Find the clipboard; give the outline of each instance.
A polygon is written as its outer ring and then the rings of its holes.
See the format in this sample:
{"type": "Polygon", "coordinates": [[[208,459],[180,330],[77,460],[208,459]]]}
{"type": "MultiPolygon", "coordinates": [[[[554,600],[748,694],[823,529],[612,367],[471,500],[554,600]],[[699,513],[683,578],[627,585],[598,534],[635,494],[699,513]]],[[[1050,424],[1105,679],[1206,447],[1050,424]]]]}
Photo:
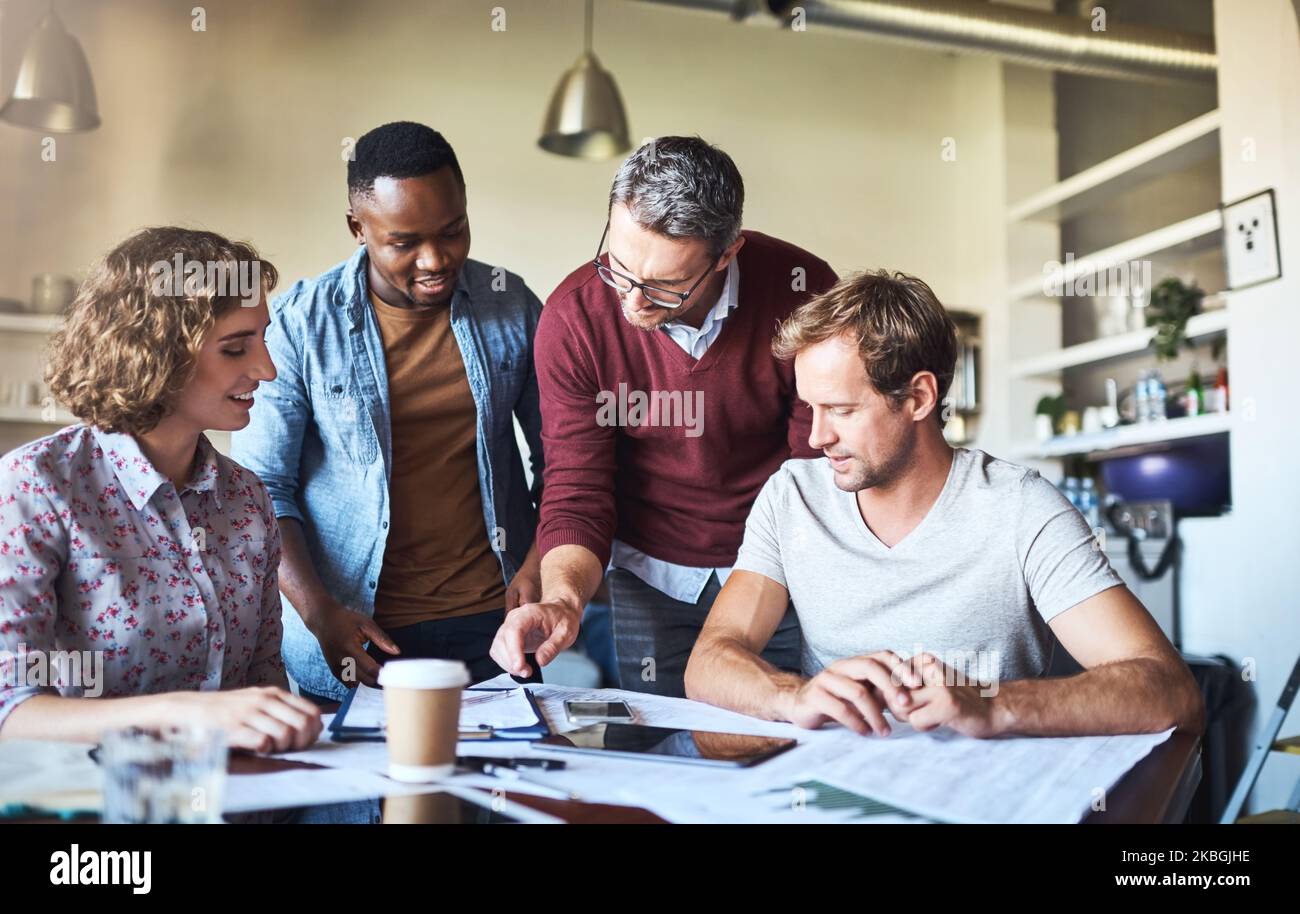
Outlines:
{"type": "MultiPolygon", "coordinates": [[[[457,741],[491,741],[512,740],[531,741],[549,736],[552,732],[531,691],[524,688],[524,695],[538,722],[533,725],[496,729],[489,727],[473,731],[460,731],[457,741]]],[[[345,719],[358,689],[351,689],[328,727],[334,742],[386,742],[386,736],[380,727],[348,726],[345,719]]],[[[464,692],[510,692],[521,686],[507,688],[466,688],[464,692]]]]}

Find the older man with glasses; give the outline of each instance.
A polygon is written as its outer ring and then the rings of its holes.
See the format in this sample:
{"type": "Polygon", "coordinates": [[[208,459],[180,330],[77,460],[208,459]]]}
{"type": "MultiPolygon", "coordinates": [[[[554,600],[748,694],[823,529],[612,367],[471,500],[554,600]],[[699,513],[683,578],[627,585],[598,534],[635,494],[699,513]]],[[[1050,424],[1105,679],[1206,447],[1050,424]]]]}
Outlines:
{"type": "MultiPolygon", "coordinates": [[[[621,684],[624,688],[682,697],[686,664],[702,625],[737,556],[748,512],[765,480],[787,459],[820,456],[809,446],[810,414],[797,398],[792,370],[770,354],[774,327],[809,297],[833,286],[837,277],[824,261],[793,245],[741,227],[745,188],[729,155],[699,138],[661,137],[642,146],[623,163],[610,191],[608,219],[595,259],[572,272],[550,296],[539,323],[534,350],[543,417],[542,437],[547,457],[538,541],[542,557],[542,599],[511,610],[497,634],[491,654],[503,668],[520,677],[533,672],[523,655],[532,651],[542,666],[574,642],[584,607],[607,569],[621,684]]],[[[797,671],[801,665],[801,639],[795,614],[790,610],[762,656],[776,668],[797,671]]]]}

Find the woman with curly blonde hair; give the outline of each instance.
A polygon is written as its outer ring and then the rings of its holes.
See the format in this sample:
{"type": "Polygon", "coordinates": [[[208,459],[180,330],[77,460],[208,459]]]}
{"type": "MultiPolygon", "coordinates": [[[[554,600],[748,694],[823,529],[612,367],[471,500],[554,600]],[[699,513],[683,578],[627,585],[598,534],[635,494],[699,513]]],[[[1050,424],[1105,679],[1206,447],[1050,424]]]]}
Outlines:
{"type": "Polygon", "coordinates": [[[95,740],[107,729],[197,724],[223,730],[231,746],[259,751],[299,749],[316,740],[321,723],[314,705],[290,694],[280,653],[279,532],[269,496],[256,476],[216,451],[203,432],[244,428],[258,383],[276,376],[262,336],[269,321],[266,294],[276,281],[276,270],[251,247],[208,232],[164,226],[142,230],[112,249],[81,288],[62,327],[52,338],[47,376],[52,393],[82,421],[0,457],[0,738],[95,740]]]}

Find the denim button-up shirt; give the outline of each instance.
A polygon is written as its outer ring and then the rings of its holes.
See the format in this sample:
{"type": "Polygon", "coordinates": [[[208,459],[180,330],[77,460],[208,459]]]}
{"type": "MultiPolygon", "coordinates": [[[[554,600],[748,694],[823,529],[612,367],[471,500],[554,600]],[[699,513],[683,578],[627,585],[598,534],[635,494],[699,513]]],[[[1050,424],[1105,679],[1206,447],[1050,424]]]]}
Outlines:
{"type": "MultiPolygon", "coordinates": [[[[260,476],[270,492],[277,516],[300,520],[316,572],[329,592],[345,606],[371,616],[389,528],[392,451],[388,383],[382,338],[369,297],[367,252],[362,245],[351,258],[315,279],[301,281],[270,303],[271,323],[265,338],[279,376],[258,386],[249,426],[233,435],[233,456],[260,476]]],[[[461,272],[450,304],[452,329],[460,349],[476,407],[478,475],[486,530],[507,584],[522,563],[533,541],[543,464],[539,402],[531,348],[542,304],[517,275],[468,259],[461,272]],[[534,492],[527,485],[512,418],[517,416],[530,452],[534,492]]],[[[284,654],[289,673],[304,690],[341,700],[347,691],[329,669],[317,641],[285,598],[284,654]]]]}

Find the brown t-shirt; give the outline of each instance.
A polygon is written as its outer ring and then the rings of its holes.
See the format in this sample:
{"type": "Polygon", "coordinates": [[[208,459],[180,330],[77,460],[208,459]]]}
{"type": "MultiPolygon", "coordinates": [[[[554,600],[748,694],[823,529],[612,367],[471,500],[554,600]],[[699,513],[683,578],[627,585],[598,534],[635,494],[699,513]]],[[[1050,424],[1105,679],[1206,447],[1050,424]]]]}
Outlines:
{"type": "Polygon", "coordinates": [[[390,490],[390,528],[375,603],[375,620],[381,627],[395,628],[434,619],[469,615],[504,607],[505,591],[501,568],[486,531],[478,476],[476,411],[462,356],[450,324],[450,306],[416,310],[393,307],[371,295],[383,342],[388,379],[393,451],[390,490]]]}

